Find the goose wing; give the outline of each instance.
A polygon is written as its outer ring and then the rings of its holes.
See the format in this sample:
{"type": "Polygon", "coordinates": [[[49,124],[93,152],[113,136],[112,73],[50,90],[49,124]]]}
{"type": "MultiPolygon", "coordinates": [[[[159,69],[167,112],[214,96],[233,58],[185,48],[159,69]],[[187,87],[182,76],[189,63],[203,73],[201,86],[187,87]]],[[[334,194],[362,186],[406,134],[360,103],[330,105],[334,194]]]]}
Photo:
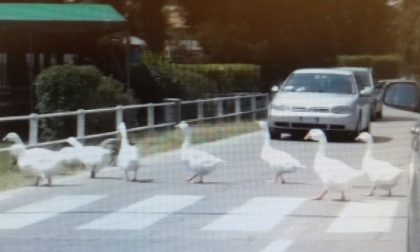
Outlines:
{"type": "Polygon", "coordinates": [[[372,159],[368,160],[363,163],[363,167],[371,180],[374,181],[385,181],[383,182],[391,181],[398,177],[401,174],[402,170],[385,161],[381,160],[372,159]]]}
{"type": "Polygon", "coordinates": [[[352,168],[349,165],[339,160],[325,157],[315,161],[315,170],[323,181],[328,181],[338,183],[347,183],[356,178],[363,175],[362,172],[352,168]]]}
{"type": "Polygon", "coordinates": [[[191,148],[189,149],[188,149],[186,153],[186,157],[190,163],[191,164],[195,166],[210,167],[220,163],[225,162],[225,161],[209,153],[204,151],[191,148]]]}
{"type": "Polygon", "coordinates": [[[301,167],[304,168],[304,165],[300,163],[301,162],[293,157],[293,156],[286,152],[274,149],[268,146],[264,146],[261,152],[261,159],[273,166],[281,166],[287,168],[297,167],[301,167]]]}

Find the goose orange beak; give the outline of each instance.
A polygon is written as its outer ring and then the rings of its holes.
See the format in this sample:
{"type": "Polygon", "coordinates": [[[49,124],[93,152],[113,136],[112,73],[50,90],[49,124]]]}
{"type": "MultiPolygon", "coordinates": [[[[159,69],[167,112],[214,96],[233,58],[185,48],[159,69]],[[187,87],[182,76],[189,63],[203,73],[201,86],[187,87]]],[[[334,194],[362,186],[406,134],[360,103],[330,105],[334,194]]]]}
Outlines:
{"type": "Polygon", "coordinates": [[[307,136],[304,137],[304,140],[308,140],[311,139],[311,135],[309,133],[305,135],[307,136]]]}

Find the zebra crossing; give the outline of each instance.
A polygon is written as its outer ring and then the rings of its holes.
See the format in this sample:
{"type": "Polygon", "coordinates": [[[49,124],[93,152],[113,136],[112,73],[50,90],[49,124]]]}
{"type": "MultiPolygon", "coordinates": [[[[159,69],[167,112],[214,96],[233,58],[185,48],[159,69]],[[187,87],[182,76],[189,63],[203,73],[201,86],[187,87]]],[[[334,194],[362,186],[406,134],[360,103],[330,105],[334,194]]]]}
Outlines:
{"type": "Polygon", "coordinates": [[[304,203],[306,200],[302,198],[292,198],[286,197],[282,198],[272,197],[258,197],[250,200],[241,206],[236,208],[203,228],[203,230],[216,231],[250,231],[261,232],[270,230],[284,219],[285,216],[304,203]]]}
{"type": "MultiPolygon", "coordinates": [[[[138,201],[115,211],[93,219],[72,229],[79,230],[96,230],[101,231],[124,230],[135,230],[139,231],[149,227],[179,212],[192,216],[196,214],[185,209],[199,203],[207,197],[200,195],[181,195],[159,194],[138,201]]],[[[198,231],[205,232],[268,232],[277,226],[281,226],[283,220],[292,214],[296,210],[305,206],[309,199],[294,197],[252,197],[235,206],[232,206],[230,211],[216,216],[198,231]]],[[[392,231],[393,217],[396,217],[400,202],[396,200],[374,200],[366,202],[346,202],[340,212],[332,220],[325,232],[342,234],[351,233],[384,233],[392,231]]],[[[25,205],[0,213],[0,230],[17,230],[41,223],[55,217],[59,218],[61,214],[75,211],[77,214],[77,209],[102,200],[111,200],[105,195],[61,195],[25,205]]],[[[278,248],[290,246],[290,241],[279,240],[267,247],[265,251],[282,251],[278,248]]],[[[9,197],[2,200],[14,200],[9,197]]]]}
{"type": "Polygon", "coordinates": [[[73,195],[71,196],[59,196],[49,199],[34,203],[24,206],[13,209],[4,213],[0,213],[0,229],[20,229],[56,216],[62,213],[67,212],[73,210],[97,200],[105,197],[102,195],[73,195]]]}
{"type": "Polygon", "coordinates": [[[202,196],[186,195],[158,195],[141,201],[119,210],[117,212],[110,214],[86,224],[78,227],[78,229],[99,230],[141,230],[165,218],[171,214],[184,208],[194,203],[203,198],[202,196]]]}

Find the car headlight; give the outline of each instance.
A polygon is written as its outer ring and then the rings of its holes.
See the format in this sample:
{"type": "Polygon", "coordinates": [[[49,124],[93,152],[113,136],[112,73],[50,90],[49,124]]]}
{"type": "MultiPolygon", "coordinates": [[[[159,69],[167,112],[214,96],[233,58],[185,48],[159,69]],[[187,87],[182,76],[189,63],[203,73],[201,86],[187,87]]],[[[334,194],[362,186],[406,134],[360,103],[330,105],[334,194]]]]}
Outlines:
{"type": "Polygon", "coordinates": [[[290,108],[289,106],[281,105],[272,105],[272,107],[271,105],[272,109],[283,111],[287,111],[291,109],[290,108]]]}
{"type": "Polygon", "coordinates": [[[336,106],[331,109],[331,112],[337,114],[350,114],[351,112],[351,107],[347,106],[336,106]]]}

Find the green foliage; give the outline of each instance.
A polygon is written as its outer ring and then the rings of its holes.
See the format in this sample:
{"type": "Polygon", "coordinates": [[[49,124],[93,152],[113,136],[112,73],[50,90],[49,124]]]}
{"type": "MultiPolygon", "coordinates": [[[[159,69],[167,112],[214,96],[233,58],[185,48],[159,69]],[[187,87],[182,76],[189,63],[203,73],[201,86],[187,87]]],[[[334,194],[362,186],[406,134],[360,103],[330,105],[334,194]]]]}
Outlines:
{"type": "Polygon", "coordinates": [[[188,14],[189,25],[212,62],[243,62],[263,65],[263,79],[268,82],[284,77],[294,69],[304,67],[322,67],[334,65],[336,55],[343,54],[387,54],[395,50],[395,43],[392,26],[396,10],[387,5],[385,0],[260,0],[256,1],[246,0],[226,1],[218,0],[177,0],[183,4],[188,14]]]}
{"type": "Polygon", "coordinates": [[[401,57],[397,55],[341,55],[337,57],[337,65],[341,66],[372,67],[374,69],[375,79],[382,79],[397,78],[400,76],[402,61],[401,57]]]}
{"type": "Polygon", "coordinates": [[[186,99],[202,98],[204,94],[217,93],[260,91],[258,88],[260,73],[260,67],[255,65],[247,64],[177,64],[171,63],[163,57],[151,53],[145,52],[142,63],[132,68],[132,84],[138,98],[143,102],[148,102],[157,101],[165,97],[176,97],[186,99]]]}
{"type": "MultiPolygon", "coordinates": [[[[130,92],[125,92],[123,84],[109,77],[102,76],[101,72],[93,66],[60,65],[51,67],[45,70],[38,75],[35,82],[38,112],[43,114],[61,111],[74,111],[80,109],[89,109],[135,103],[130,92]]],[[[42,137],[49,139],[60,138],[76,135],[76,128],[75,118],[54,118],[41,121],[42,137]]],[[[93,130],[105,130],[106,128],[113,127],[114,124],[105,122],[110,120],[110,115],[92,117],[88,123],[88,132],[93,130]]]]}
{"type": "Polygon", "coordinates": [[[400,10],[396,20],[396,36],[398,39],[398,48],[403,58],[404,62],[404,66],[403,72],[408,75],[414,74],[418,76],[420,75],[420,27],[420,5],[418,0],[404,0],[401,5],[399,9],[400,10]]]}
{"type": "Polygon", "coordinates": [[[202,92],[213,93],[248,92],[254,92],[259,91],[260,75],[260,66],[249,64],[177,64],[176,67],[185,71],[202,75],[212,81],[205,83],[186,83],[185,85],[191,93],[198,93],[202,92]]]}

